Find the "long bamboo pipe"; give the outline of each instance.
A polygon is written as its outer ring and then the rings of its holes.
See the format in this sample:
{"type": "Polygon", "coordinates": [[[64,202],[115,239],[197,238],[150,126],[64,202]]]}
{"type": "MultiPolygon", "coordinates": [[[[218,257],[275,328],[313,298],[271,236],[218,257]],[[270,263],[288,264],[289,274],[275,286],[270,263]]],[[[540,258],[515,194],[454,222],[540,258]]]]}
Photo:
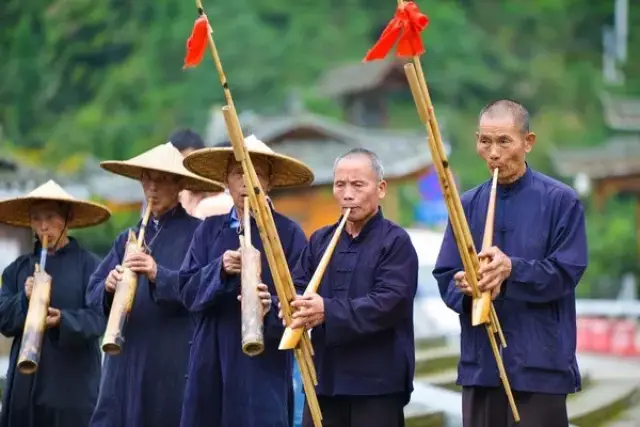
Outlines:
{"type": "MultiPolygon", "coordinates": [[[[479,269],[479,262],[457,189],[453,183],[453,179],[445,153],[435,117],[434,109],[429,96],[425,78],[418,58],[413,56],[413,63],[406,64],[404,67],[420,119],[425,124],[428,135],[428,141],[434,164],[447,204],[451,224],[466,274],[466,278],[472,289],[473,295],[476,299],[479,294],[477,285],[478,281],[477,273],[479,269]],[[419,75],[415,69],[420,69],[419,75]]],[[[492,303],[489,317],[484,323],[504,388],[512,410],[515,421],[519,422],[520,418],[506,373],[501,355],[495,337],[495,333],[499,333],[504,347],[507,347],[492,303]]]]}
{"type": "MultiPolygon", "coordinates": [[[[304,295],[308,295],[312,293],[316,293],[321,282],[322,278],[338,242],[343,229],[350,214],[352,208],[348,208],[345,212],[331,239],[329,244],[322,257],[314,273],[305,290],[304,295]]],[[[294,349],[297,346],[306,328],[299,328],[293,329],[287,327],[282,337],[279,347],[280,350],[294,349]]]]}

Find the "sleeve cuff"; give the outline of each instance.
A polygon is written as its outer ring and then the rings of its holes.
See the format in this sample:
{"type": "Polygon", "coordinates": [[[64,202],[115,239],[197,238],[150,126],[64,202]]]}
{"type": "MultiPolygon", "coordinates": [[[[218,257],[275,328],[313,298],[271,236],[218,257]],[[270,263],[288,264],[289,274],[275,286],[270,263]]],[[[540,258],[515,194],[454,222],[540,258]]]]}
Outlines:
{"type": "Polygon", "coordinates": [[[22,291],[21,294],[21,305],[24,313],[26,314],[28,311],[28,298],[27,300],[26,292],[22,291]]]}
{"type": "Polygon", "coordinates": [[[471,314],[472,310],[472,299],[471,297],[467,295],[463,295],[461,304],[462,308],[462,313],[467,314],[471,314]]]}

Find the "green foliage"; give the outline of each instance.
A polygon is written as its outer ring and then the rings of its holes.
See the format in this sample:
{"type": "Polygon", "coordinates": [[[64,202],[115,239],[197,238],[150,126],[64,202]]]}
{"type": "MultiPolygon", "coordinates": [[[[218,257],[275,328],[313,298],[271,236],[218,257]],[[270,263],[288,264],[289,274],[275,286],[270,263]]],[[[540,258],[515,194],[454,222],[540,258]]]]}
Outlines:
{"type": "Polygon", "coordinates": [[[139,212],[114,213],[109,221],[96,227],[86,229],[72,230],[69,234],[77,239],[82,246],[87,249],[102,257],[106,256],[110,249],[116,236],[121,232],[126,229],[134,226],[140,218],[139,212]]]}
{"type": "Polygon", "coordinates": [[[577,290],[579,295],[585,297],[593,296],[615,298],[619,289],[620,281],[624,274],[631,273],[640,279],[640,271],[636,223],[635,218],[635,200],[612,200],[603,210],[599,211],[592,206],[587,209],[587,236],[589,244],[589,265],[577,290]]]}
{"type": "MultiPolygon", "coordinates": [[[[0,123],[4,136],[21,159],[72,173],[88,155],[122,160],[165,140],[172,130],[186,125],[203,131],[211,108],[223,102],[222,90],[208,54],[199,68],[182,70],[185,44],[197,15],[194,2],[160,0],[153,2],[34,0],[27,2],[3,0],[0,28],[0,123]]],[[[549,148],[561,146],[586,146],[601,143],[606,134],[599,100],[602,35],[601,29],[612,22],[613,2],[588,2],[573,0],[461,0],[457,1],[417,0],[421,8],[431,19],[424,36],[427,51],[422,60],[442,131],[452,148],[451,165],[465,190],[489,178],[488,172],[475,154],[475,131],[478,110],[489,101],[503,96],[521,101],[533,112],[532,127],[539,137],[528,162],[539,171],[553,174],[548,155],[549,148]]],[[[214,36],[238,110],[250,108],[263,112],[279,111],[289,87],[301,88],[308,109],[341,118],[341,107],[334,101],[318,98],[313,89],[315,81],[330,67],[361,60],[394,13],[395,0],[334,0],[314,1],[266,0],[204,1],[214,32],[214,36]]],[[[628,256],[611,261],[612,248],[598,249],[602,242],[617,242],[627,255],[636,247],[624,230],[629,226],[622,210],[613,209],[605,219],[589,211],[590,231],[600,238],[592,252],[592,265],[584,282],[595,283],[596,277],[607,272],[617,277],[627,265],[628,256]]],[[[630,2],[630,40],[626,87],[616,89],[640,95],[640,58],[634,54],[640,45],[640,2],[630,2]]],[[[136,220],[116,215],[108,225],[77,234],[98,253],[105,253],[116,233],[136,220]]],[[[421,128],[410,96],[400,96],[392,102],[390,126],[400,128],[421,128]]]]}

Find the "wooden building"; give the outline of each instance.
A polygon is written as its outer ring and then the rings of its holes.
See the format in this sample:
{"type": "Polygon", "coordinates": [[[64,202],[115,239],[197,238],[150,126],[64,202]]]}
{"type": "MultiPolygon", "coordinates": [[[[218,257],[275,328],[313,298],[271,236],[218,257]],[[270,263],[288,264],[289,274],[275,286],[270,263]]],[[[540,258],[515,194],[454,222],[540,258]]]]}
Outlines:
{"type": "Polygon", "coordinates": [[[369,128],[385,128],[389,125],[391,99],[398,94],[406,96],[407,100],[412,100],[403,66],[404,62],[392,56],[383,60],[364,63],[359,62],[349,64],[329,70],[321,79],[316,89],[319,95],[332,98],[339,102],[343,111],[343,120],[354,125],[369,128]]]}
{"type": "Polygon", "coordinates": [[[618,196],[631,197],[636,200],[637,214],[638,240],[640,244],[640,99],[616,98],[606,94],[602,100],[605,120],[610,132],[610,136],[604,144],[590,148],[570,149],[558,150],[553,155],[555,165],[559,173],[566,177],[574,177],[581,175],[588,177],[590,182],[596,206],[602,208],[609,198],[618,196]]]}
{"type": "MultiPolygon", "coordinates": [[[[431,171],[431,159],[425,133],[418,125],[415,130],[398,130],[388,128],[389,106],[393,97],[398,95],[407,97],[407,101],[412,102],[409,88],[402,69],[402,63],[394,59],[381,61],[351,64],[331,70],[322,78],[316,89],[319,95],[335,99],[342,108],[343,120],[327,117],[306,111],[299,97],[294,96],[289,99],[288,107],[282,115],[265,116],[246,111],[239,115],[245,136],[254,134],[277,152],[289,155],[306,163],[314,172],[315,180],[311,187],[275,192],[271,195],[277,209],[299,222],[307,234],[338,219],[339,210],[332,196],[334,160],[354,147],[361,147],[374,151],[380,158],[383,165],[385,178],[389,182],[387,194],[382,203],[384,215],[404,226],[414,226],[421,196],[416,183],[431,171]]],[[[213,145],[227,139],[226,130],[219,109],[213,109],[207,136],[207,145],[213,145]]]]}

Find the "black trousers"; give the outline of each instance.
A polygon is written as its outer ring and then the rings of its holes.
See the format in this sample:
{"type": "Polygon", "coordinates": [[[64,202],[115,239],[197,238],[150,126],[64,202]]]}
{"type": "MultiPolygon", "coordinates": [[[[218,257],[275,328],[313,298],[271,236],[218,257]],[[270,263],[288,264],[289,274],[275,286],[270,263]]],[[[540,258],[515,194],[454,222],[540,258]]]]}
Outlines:
{"type": "Polygon", "coordinates": [[[503,388],[464,387],[462,395],[463,427],[568,427],[569,423],[566,406],[567,395],[559,395],[521,392],[513,391],[514,398],[520,417],[520,423],[515,423],[509,403],[503,388]]]}
{"type": "MultiPolygon", "coordinates": [[[[318,396],[320,407],[323,416],[322,427],[404,427],[404,414],[403,410],[405,398],[399,395],[387,395],[385,396],[344,396],[334,397],[318,396]]],[[[313,423],[306,400],[303,415],[303,427],[313,427],[313,423]]]]}

